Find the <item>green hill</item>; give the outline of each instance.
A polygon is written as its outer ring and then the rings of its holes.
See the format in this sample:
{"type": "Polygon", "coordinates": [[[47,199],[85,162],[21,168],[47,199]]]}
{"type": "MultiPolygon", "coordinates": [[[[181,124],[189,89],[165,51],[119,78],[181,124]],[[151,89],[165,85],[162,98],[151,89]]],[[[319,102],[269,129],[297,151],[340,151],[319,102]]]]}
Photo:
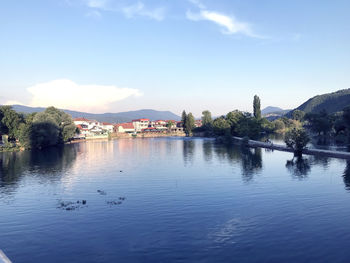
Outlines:
{"type": "Polygon", "coordinates": [[[342,111],[345,107],[350,106],[350,89],[343,89],[345,90],[341,90],[331,93],[324,94],[322,95],[318,95],[310,99],[301,105],[297,108],[296,109],[303,111],[306,113],[317,113],[323,110],[325,110],[329,113],[333,113],[337,112],[342,111]]]}

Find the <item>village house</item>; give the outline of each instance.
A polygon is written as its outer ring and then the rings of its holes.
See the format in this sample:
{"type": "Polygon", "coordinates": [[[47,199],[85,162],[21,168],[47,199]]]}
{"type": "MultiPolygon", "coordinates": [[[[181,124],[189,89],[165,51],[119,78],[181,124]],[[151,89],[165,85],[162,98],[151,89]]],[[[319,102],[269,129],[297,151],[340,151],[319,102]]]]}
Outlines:
{"type": "Polygon", "coordinates": [[[102,122],[102,129],[106,130],[108,132],[112,133],[114,130],[114,125],[110,123],[104,122],[102,122]]]}
{"type": "Polygon", "coordinates": [[[132,120],[132,122],[136,132],[140,132],[144,129],[149,127],[150,123],[150,120],[148,119],[134,119],[136,120],[132,120]]]}
{"type": "MultiPolygon", "coordinates": [[[[107,126],[104,127],[102,124],[95,120],[89,120],[85,118],[76,118],[72,120],[74,121],[74,123],[76,126],[80,131],[80,137],[87,137],[92,136],[99,135],[104,133],[104,131],[107,131],[109,127],[107,126]]],[[[112,126],[112,132],[113,130],[113,124],[112,126]]]]}
{"type": "Polygon", "coordinates": [[[114,125],[114,132],[121,133],[134,133],[135,131],[135,129],[133,123],[122,123],[114,125]]]}

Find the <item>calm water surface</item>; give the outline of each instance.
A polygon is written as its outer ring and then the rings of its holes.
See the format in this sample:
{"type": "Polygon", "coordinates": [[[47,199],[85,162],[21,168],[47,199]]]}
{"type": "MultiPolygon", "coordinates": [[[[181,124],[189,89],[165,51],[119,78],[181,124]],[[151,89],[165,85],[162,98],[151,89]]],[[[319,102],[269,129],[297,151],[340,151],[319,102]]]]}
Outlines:
{"type": "Polygon", "coordinates": [[[27,262],[343,262],[350,262],[350,164],[343,160],[307,158],[293,161],[291,153],[273,152],[260,149],[242,150],[237,146],[224,146],[207,139],[160,138],[156,139],[131,139],[82,143],[35,152],[6,153],[0,154],[0,247],[14,263],[27,262]],[[76,204],[78,200],[87,200],[86,204],[76,204]]]}

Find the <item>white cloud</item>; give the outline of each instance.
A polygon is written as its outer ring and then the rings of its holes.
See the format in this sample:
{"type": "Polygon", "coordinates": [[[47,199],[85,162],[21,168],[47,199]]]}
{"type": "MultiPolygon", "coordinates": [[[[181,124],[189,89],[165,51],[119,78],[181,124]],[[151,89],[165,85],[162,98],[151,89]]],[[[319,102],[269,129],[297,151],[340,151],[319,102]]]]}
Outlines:
{"type": "Polygon", "coordinates": [[[85,0],[86,5],[89,7],[93,8],[106,9],[107,7],[107,3],[108,5],[109,0],[85,0]]]}
{"type": "Polygon", "coordinates": [[[150,10],[151,9],[146,9],[144,4],[141,2],[137,2],[136,4],[125,7],[122,10],[125,16],[129,18],[132,18],[136,16],[143,16],[148,17],[155,20],[160,21],[164,19],[164,8],[157,8],[150,10]]]}
{"type": "Polygon", "coordinates": [[[132,96],[141,96],[140,90],[127,88],[120,88],[115,86],[99,85],[81,85],[67,79],[60,79],[37,84],[26,89],[33,95],[29,106],[38,107],[38,106],[43,107],[54,106],[63,109],[68,109],[81,111],[98,112],[102,112],[106,111],[111,103],[123,100],[132,96]]]}
{"type": "MultiPolygon", "coordinates": [[[[83,3],[89,8],[93,10],[105,11],[114,12],[119,12],[123,14],[128,18],[133,18],[138,16],[145,17],[159,21],[163,20],[165,15],[165,8],[159,7],[151,9],[146,7],[144,3],[140,1],[130,4],[130,0],[129,3],[121,2],[110,0],[83,0],[83,3]]],[[[101,14],[99,12],[99,17],[101,14]]],[[[96,17],[96,15],[93,16],[96,17]]]]}
{"type": "Polygon", "coordinates": [[[187,11],[186,16],[189,20],[196,21],[200,21],[205,20],[210,21],[215,23],[223,28],[223,33],[226,34],[236,34],[240,33],[251,37],[259,37],[252,32],[251,26],[247,23],[241,22],[237,20],[234,16],[229,16],[218,12],[205,10],[201,9],[199,13],[193,13],[189,11],[187,11]]]}

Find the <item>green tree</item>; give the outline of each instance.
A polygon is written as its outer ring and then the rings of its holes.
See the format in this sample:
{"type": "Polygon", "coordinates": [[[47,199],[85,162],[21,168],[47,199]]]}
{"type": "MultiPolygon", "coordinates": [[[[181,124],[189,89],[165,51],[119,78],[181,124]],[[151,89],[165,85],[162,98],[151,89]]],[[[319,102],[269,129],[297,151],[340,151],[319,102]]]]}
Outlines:
{"type": "Polygon", "coordinates": [[[185,127],[185,132],[187,136],[191,135],[192,133],[192,131],[195,127],[195,121],[194,117],[192,113],[190,113],[186,116],[185,127]]]}
{"type": "Polygon", "coordinates": [[[17,112],[13,110],[11,106],[4,106],[0,107],[0,113],[1,111],[0,117],[2,117],[0,121],[1,121],[1,133],[8,134],[9,138],[9,139],[13,140],[18,138],[19,136],[19,128],[21,123],[24,123],[24,117],[22,114],[18,114],[17,112]]]}
{"type": "Polygon", "coordinates": [[[53,107],[49,107],[43,112],[39,113],[34,117],[33,122],[33,123],[44,122],[51,122],[57,126],[59,130],[59,136],[58,140],[60,144],[61,143],[65,142],[74,137],[76,130],[76,126],[75,126],[71,116],[64,112],[53,107]]]}
{"type": "Polygon", "coordinates": [[[261,111],[260,107],[261,107],[260,99],[256,94],[254,97],[253,104],[253,108],[254,116],[256,119],[260,119],[261,117],[261,111]]]}
{"type": "Polygon", "coordinates": [[[32,114],[27,115],[25,123],[23,122],[19,128],[19,139],[22,145],[26,148],[38,148],[40,149],[46,147],[64,143],[70,139],[74,136],[76,132],[76,128],[72,119],[71,116],[53,107],[49,107],[43,112],[32,114]]]}
{"type": "Polygon", "coordinates": [[[276,120],[273,122],[275,131],[283,131],[285,128],[285,123],[281,120],[277,119],[279,120],[276,120]]]}
{"type": "Polygon", "coordinates": [[[222,116],[223,117],[216,118],[213,122],[213,130],[215,134],[221,136],[225,135],[230,134],[230,131],[231,127],[228,121],[222,116]]]}
{"type": "Polygon", "coordinates": [[[316,114],[310,113],[305,115],[305,119],[309,122],[311,130],[321,135],[321,134],[326,135],[331,131],[333,127],[334,121],[331,117],[327,112],[323,110],[319,113],[314,113],[316,114]]]}
{"type": "Polygon", "coordinates": [[[293,149],[294,150],[294,154],[299,156],[301,155],[303,150],[306,146],[310,140],[310,139],[307,133],[304,129],[298,129],[294,128],[286,133],[285,138],[285,142],[287,146],[288,147],[293,149]]]}
{"type": "Polygon", "coordinates": [[[305,115],[305,112],[304,112],[300,110],[294,110],[292,114],[292,118],[295,120],[302,121],[305,115]]]}
{"type": "Polygon", "coordinates": [[[170,120],[169,120],[166,125],[169,131],[171,131],[171,129],[174,125],[174,122],[170,120]]]}
{"type": "Polygon", "coordinates": [[[206,110],[202,112],[202,126],[206,129],[211,129],[212,127],[213,122],[211,112],[207,110],[206,110]]]}
{"type": "Polygon", "coordinates": [[[230,112],[226,115],[226,119],[229,124],[231,128],[231,134],[234,135],[238,135],[238,126],[240,122],[246,116],[241,111],[235,110],[230,112]]]}
{"type": "Polygon", "coordinates": [[[181,119],[182,125],[185,131],[185,129],[186,123],[187,115],[185,110],[183,110],[181,119]]]}

